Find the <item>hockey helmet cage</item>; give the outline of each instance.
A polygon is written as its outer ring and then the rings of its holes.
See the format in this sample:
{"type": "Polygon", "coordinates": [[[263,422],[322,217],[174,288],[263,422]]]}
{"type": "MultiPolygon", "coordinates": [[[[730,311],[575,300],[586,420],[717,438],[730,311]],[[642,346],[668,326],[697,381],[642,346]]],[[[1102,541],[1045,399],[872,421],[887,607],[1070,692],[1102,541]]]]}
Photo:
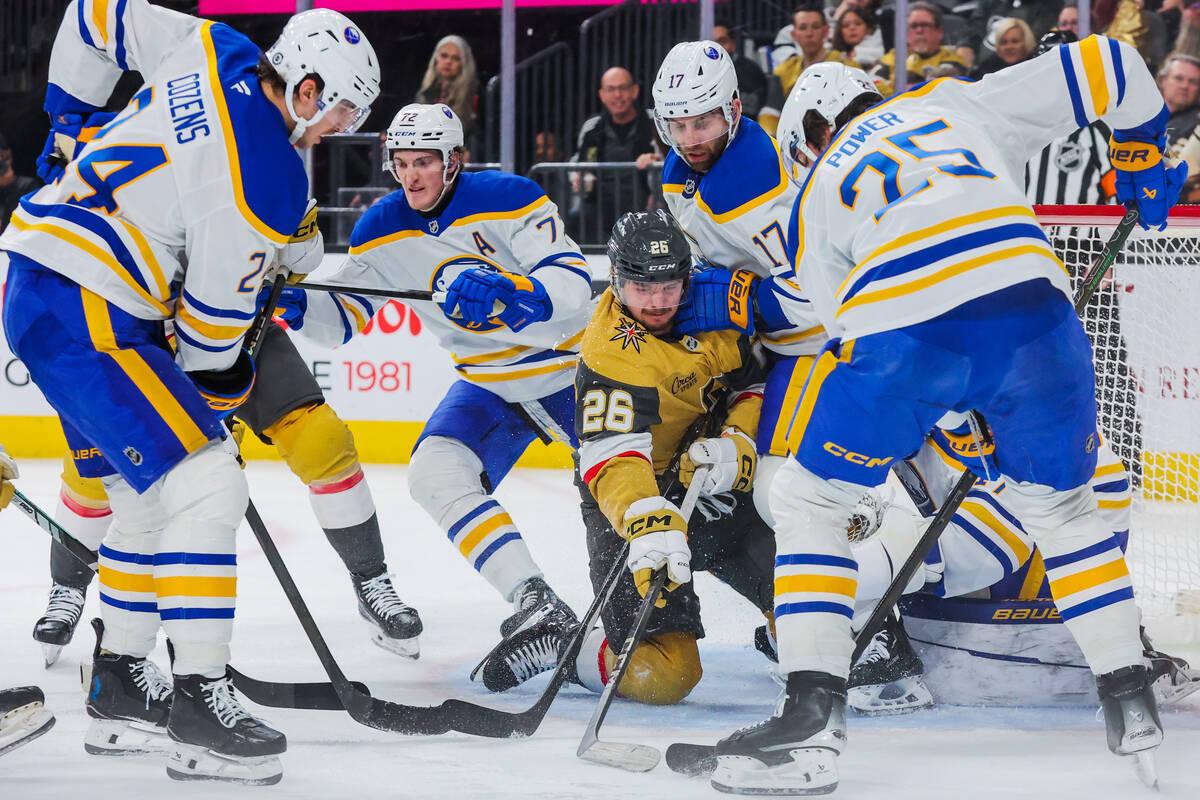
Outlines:
{"type": "Polygon", "coordinates": [[[735,115],[733,102],[738,96],[737,75],[731,58],[724,48],[709,40],[677,43],[663,60],[652,87],[655,121],[662,138],[683,158],[683,154],[675,142],[668,125],[668,120],[696,116],[718,109],[722,109],[728,128],[728,136],[731,141],[737,130],[741,115],[735,115]]]}
{"type": "Polygon", "coordinates": [[[810,163],[815,158],[807,148],[804,120],[810,110],[815,112],[828,123],[831,133],[836,130],[836,120],[839,114],[861,95],[872,94],[883,100],[872,80],[863,70],[834,62],[822,62],[811,66],[804,71],[794,85],[782,109],[776,135],[784,165],[793,180],[803,181],[809,169],[797,159],[803,155],[810,163]]]}
{"type": "Polygon", "coordinates": [[[441,103],[433,104],[411,103],[400,109],[394,117],[386,132],[385,143],[386,159],[383,167],[397,179],[392,160],[393,150],[434,150],[441,153],[443,164],[443,184],[448,185],[454,180],[451,171],[451,154],[457,148],[463,147],[465,138],[461,121],[449,106],[441,103]]]}
{"type": "Polygon", "coordinates": [[[286,84],[285,105],[295,125],[290,137],[292,143],[298,142],[307,128],[326,115],[336,119],[335,127],[342,133],[357,131],[369,115],[371,106],[380,94],[380,66],[374,50],[364,33],[345,16],[329,9],[313,9],[296,14],[289,19],[276,41],[266,53],[268,60],[286,84]],[[309,73],[319,75],[324,84],[318,103],[318,110],[312,119],[305,119],[296,113],[292,103],[295,89],[309,73]]]}
{"type": "Polygon", "coordinates": [[[625,213],[615,224],[608,242],[611,284],[617,299],[624,303],[623,289],[626,282],[646,283],[683,282],[679,302],[686,297],[692,269],[692,253],[687,237],[676,221],[663,208],[648,212],[644,211],[625,213]]]}

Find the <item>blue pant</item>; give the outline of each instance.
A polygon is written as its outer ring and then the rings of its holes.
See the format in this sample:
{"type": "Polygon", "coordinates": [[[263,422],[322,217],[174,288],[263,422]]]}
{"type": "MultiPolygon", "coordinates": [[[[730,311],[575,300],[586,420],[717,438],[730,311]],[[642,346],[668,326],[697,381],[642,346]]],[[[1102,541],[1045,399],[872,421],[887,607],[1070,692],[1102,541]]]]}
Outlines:
{"type": "Polygon", "coordinates": [[[221,424],[188,377],[176,364],[163,336],[161,322],[138,319],[72,281],[19,254],[11,253],[4,304],[4,328],[11,350],[22,360],[34,381],[61,418],[73,449],[98,448],[108,463],[140,494],[187,455],[223,435],[221,424]]]}
{"type": "MultiPolygon", "coordinates": [[[[414,451],[425,438],[432,436],[446,437],[462,442],[480,458],[492,488],[497,487],[530,443],[539,437],[533,427],[514,407],[492,392],[464,380],[458,380],[452,385],[431,416],[417,441],[414,451]]],[[[569,386],[536,401],[569,437],[571,446],[579,446],[574,431],[575,401],[573,386],[569,386]]]]}
{"type": "Polygon", "coordinates": [[[980,410],[994,433],[996,464],[1004,475],[1020,481],[1047,485],[1063,491],[1086,484],[1095,470],[1097,445],[1094,376],[1090,344],[1068,299],[1043,278],[1014,286],[969,302],[932,320],[846,342],[831,341],[814,365],[789,427],[789,444],[801,464],[819,476],[870,486],[883,483],[892,460],[914,454],[929,431],[947,411],[980,410]]]}

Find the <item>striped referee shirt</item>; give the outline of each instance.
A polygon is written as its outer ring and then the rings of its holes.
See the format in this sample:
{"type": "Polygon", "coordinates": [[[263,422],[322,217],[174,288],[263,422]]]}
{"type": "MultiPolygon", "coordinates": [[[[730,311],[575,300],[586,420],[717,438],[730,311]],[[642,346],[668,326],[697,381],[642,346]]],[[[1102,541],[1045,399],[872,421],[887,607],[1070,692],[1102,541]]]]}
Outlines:
{"type": "Polygon", "coordinates": [[[1026,196],[1032,204],[1105,204],[1112,192],[1105,192],[1102,186],[1102,178],[1113,170],[1107,154],[1111,129],[1101,120],[1054,141],[1026,164],[1025,175],[1026,196]]]}

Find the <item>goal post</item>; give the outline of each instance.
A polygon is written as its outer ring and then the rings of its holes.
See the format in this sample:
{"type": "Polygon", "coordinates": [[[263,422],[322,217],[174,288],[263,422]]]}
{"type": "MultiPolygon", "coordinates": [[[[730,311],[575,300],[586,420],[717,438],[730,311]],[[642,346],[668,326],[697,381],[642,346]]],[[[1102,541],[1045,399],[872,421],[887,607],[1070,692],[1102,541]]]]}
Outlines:
{"type": "MultiPolygon", "coordinates": [[[[1131,481],[1131,519],[1127,555],[1144,621],[1157,642],[1200,642],[1200,207],[1178,207],[1172,211],[1165,232],[1135,230],[1081,316],[1093,347],[1100,433],[1125,464],[1131,481]]],[[[1049,241],[1077,285],[1124,213],[1121,206],[1034,206],[1049,241]]]]}

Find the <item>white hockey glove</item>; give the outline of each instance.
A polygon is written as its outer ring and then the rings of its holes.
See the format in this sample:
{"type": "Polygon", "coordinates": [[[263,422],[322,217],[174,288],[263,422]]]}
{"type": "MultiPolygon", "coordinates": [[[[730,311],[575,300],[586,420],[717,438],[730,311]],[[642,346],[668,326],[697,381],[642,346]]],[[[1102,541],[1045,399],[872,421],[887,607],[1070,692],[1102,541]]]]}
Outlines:
{"type": "MultiPolygon", "coordinates": [[[[875,599],[883,596],[898,570],[907,559],[926,528],[928,522],[902,506],[887,504],[881,510],[877,532],[867,538],[852,541],[852,552],[858,564],[858,600],[875,599]]],[[[920,590],[929,582],[935,582],[941,579],[940,565],[925,564],[915,572],[904,589],[905,594],[920,590]]]]}
{"type": "Polygon", "coordinates": [[[711,467],[701,489],[702,494],[711,495],[730,491],[751,492],[756,465],[756,449],[754,441],[747,435],[733,428],[727,428],[720,437],[700,439],[692,443],[680,459],[679,478],[685,487],[690,485],[692,477],[697,467],[706,465],[711,467]]]}
{"type": "MultiPolygon", "coordinates": [[[[627,567],[633,574],[634,581],[640,595],[644,597],[649,589],[654,569],[665,567],[668,575],[667,591],[671,591],[691,580],[690,560],[691,556],[687,541],[687,523],[677,506],[660,495],[641,499],[631,504],[624,517],[625,528],[623,535],[630,543],[627,567]]],[[[665,597],[660,595],[656,602],[657,607],[665,607],[665,597]]]]}
{"type": "Polygon", "coordinates": [[[11,480],[19,477],[19,472],[16,462],[7,455],[2,445],[0,445],[0,509],[6,507],[11,500],[15,490],[11,480]]]}
{"type": "Polygon", "coordinates": [[[288,243],[279,248],[278,261],[279,268],[289,273],[288,284],[298,284],[310,273],[316,270],[321,264],[324,254],[323,236],[317,224],[317,208],[315,199],[309,201],[304,218],[295,233],[289,238],[288,243]]]}

